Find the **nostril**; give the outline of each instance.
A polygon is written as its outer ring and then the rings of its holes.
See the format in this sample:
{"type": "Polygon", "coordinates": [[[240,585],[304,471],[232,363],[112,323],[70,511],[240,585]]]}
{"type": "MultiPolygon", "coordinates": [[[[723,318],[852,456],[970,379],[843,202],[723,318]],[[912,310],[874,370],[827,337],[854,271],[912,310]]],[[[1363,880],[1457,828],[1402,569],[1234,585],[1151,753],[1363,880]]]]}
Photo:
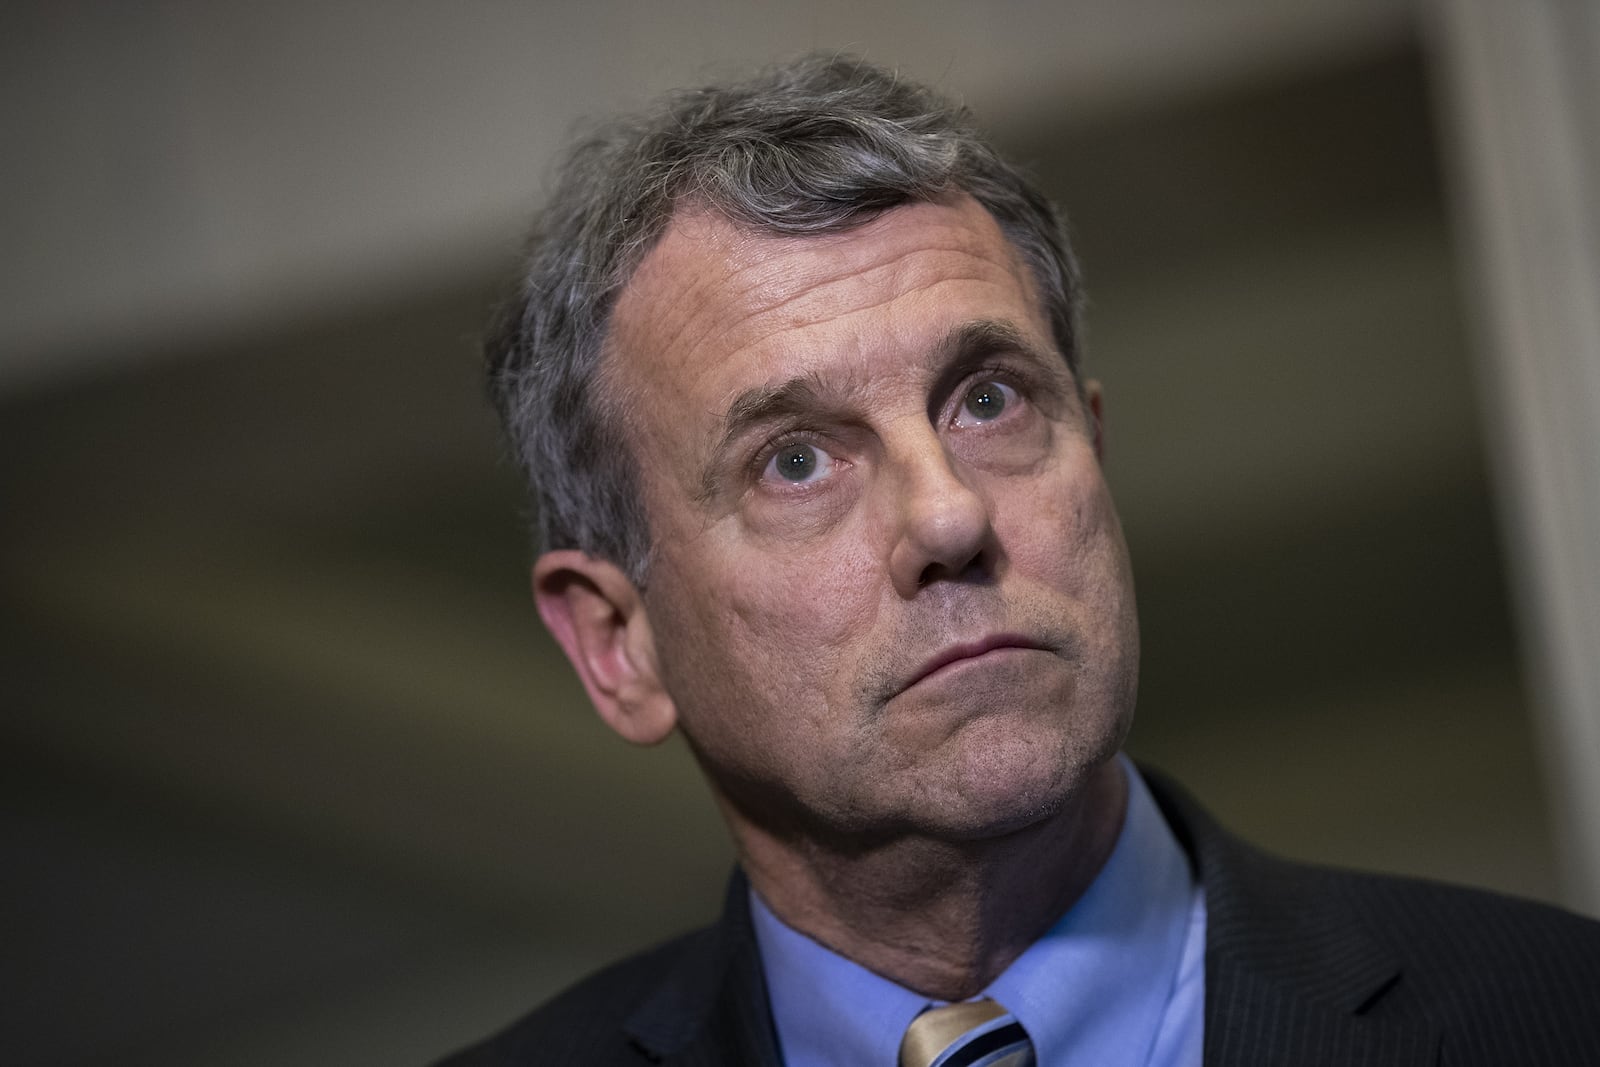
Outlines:
{"type": "Polygon", "coordinates": [[[940,562],[932,562],[925,566],[919,575],[917,584],[920,589],[938,581],[957,581],[965,583],[977,583],[986,582],[992,578],[992,567],[986,550],[980,548],[964,564],[953,566],[940,562]]]}

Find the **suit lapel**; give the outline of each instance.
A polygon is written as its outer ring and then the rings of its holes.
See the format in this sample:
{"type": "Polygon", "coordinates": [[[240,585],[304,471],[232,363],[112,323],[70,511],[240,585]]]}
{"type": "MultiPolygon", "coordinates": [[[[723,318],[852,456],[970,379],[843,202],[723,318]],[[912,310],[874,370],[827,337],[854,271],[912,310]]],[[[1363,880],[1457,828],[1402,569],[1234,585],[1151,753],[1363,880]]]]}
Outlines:
{"type": "Polygon", "coordinates": [[[1263,1067],[1281,1064],[1296,1067],[1417,1067],[1437,1063],[1438,1039],[1429,1027],[1413,1023],[1391,1023],[1336,1007],[1280,985],[1241,964],[1225,958],[1207,960],[1205,997],[1203,1062],[1206,1067],[1263,1067]]]}
{"type": "Polygon", "coordinates": [[[713,1067],[717,1065],[777,1067],[781,1065],[758,951],[749,914],[747,881],[737,869],[730,881],[721,919],[684,953],[675,967],[624,1024],[624,1031],[649,1061],[673,1067],[713,1067]]]}
{"type": "Polygon", "coordinates": [[[1331,877],[1312,868],[1277,860],[1228,835],[1170,781],[1148,771],[1142,771],[1165,816],[1193,860],[1207,900],[1204,1031],[1205,1067],[1286,1064],[1302,1067],[1403,1067],[1437,1062],[1438,1035],[1424,1023],[1386,1018],[1380,1007],[1403,976],[1399,962],[1385,946],[1376,941],[1336,893],[1331,877]]]}

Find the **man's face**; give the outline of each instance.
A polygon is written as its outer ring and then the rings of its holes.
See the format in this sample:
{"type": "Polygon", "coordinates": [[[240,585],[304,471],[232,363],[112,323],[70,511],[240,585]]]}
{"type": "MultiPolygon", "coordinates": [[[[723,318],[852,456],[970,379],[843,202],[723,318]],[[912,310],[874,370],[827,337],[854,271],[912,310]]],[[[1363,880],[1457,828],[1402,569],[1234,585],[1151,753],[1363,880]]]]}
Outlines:
{"type": "Polygon", "coordinates": [[[681,214],[643,262],[616,305],[605,374],[639,464],[655,550],[644,600],[662,680],[697,756],[734,817],[776,832],[862,839],[914,832],[958,840],[1011,831],[1051,813],[1119,748],[1132,718],[1138,638],[1127,553],[1096,453],[1097,426],[1052,339],[1030,274],[983,207],[965,200],[899,207],[846,234],[799,238],[753,235],[709,214],[681,214]]]}

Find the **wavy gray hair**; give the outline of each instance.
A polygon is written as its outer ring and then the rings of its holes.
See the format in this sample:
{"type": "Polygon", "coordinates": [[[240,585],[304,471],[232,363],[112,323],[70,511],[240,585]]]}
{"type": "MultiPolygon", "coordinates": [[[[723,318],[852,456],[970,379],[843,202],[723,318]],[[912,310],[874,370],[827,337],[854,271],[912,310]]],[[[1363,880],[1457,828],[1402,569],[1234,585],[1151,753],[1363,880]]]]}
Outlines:
{"type": "Polygon", "coordinates": [[[771,234],[802,235],[846,231],[897,205],[967,194],[986,207],[1033,272],[1059,349],[1077,376],[1079,276],[1061,221],[1048,199],[977,132],[966,109],[863,59],[819,54],[771,70],[744,83],[674,93],[652,112],[618,121],[576,144],[560,175],[556,191],[536,220],[516,295],[503,307],[485,347],[491,393],[533,494],[544,550],[575,548],[617,564],[642,589],[647,576],[651,540],[633,463],[599,374],[609,316],[621,289],[680,207],[714,210],[733,223],[771,234]]]}

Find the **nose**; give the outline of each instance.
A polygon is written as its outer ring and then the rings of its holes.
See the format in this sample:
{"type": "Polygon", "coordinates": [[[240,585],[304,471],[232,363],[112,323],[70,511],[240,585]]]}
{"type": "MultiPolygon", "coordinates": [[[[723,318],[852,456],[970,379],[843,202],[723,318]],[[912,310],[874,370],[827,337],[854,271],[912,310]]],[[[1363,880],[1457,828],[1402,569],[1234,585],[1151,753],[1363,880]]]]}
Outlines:
{"type": "Polygon", "coordinates": [[[992,542],[990,503],[969,482],[971,471],[963,471],[934,433],[902,456],[898,469],[898,521],[889,563],[893,585],[900,595],[908,598],[932,582],[943,580],[972,580],[987,567],[985,559],[992,542]]]}

